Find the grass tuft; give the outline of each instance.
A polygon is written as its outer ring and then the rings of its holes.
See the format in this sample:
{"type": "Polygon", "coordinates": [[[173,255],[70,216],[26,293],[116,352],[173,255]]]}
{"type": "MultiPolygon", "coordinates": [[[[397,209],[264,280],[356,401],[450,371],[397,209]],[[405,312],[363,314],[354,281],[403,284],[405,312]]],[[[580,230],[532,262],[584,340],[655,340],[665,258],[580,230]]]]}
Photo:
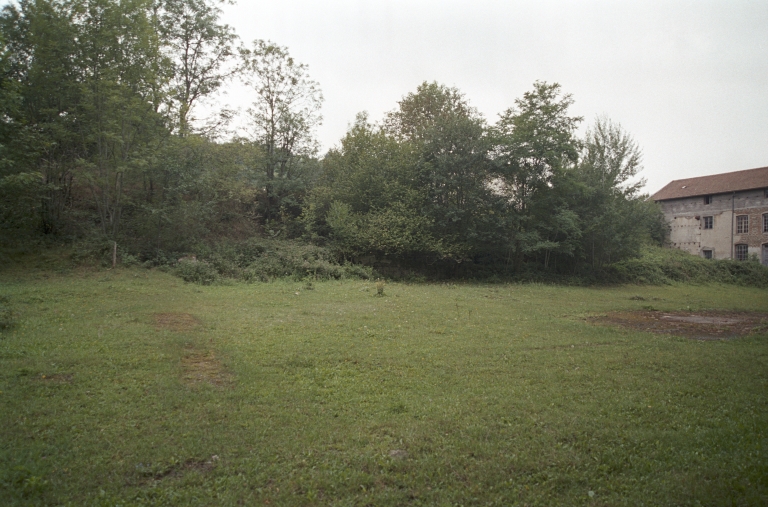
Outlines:
{"type": "Polygon", "coordinates": [[[17,315],[13,310],[11,306],[10,300],[8,297],[0,295],[0,331],[4,331],[12,328],[15,324],[17,315]]]}

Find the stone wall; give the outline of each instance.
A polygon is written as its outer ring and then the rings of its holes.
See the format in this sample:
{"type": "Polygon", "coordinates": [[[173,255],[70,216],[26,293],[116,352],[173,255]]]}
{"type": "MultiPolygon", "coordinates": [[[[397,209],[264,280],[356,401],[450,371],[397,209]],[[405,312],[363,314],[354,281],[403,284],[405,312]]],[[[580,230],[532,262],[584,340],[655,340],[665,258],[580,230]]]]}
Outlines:
{"type": "Polygon", "coordinates": [[[727,194],[716,194],[711,197],[711,202],[707,205],[704,196],[667,200],[660,203],[671,228],[670,239],[672,246],[696,255],[704,256],[704,251],[709,250],[716,259],[732,259],[733,245],[747,243],[749,255],[754,254],[762,258],[764,245],[768,245],[768,232],[763,231],[763,215],[768,213],[768,200],[764,188],[727,194]],[[737,234],[735,216],[749,215],[749,226],[747,234],[737,234]],[[713,229],[704,229],[704,217],[713,217],[713,229]]]}

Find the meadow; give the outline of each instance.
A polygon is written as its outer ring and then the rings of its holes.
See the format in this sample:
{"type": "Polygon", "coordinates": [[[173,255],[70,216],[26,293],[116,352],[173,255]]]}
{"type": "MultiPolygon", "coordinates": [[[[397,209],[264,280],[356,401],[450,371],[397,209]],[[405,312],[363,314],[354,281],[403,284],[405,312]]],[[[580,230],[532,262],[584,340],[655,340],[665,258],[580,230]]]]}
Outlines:
{"type": "Polygon", "coordinates": [[[8,328],[0,331],[0,504],[10,505],[768,505],[768,326],[740,338],[709,340],[647,332],[599,321],[614,312],[768,312],[768,293],[763,289],[724,285],[572,287],[531,284],[386,284],[381,295],[374,281],[286,281],[199,286],[153,269],[79,269],[57,272],[31,269],[0,272],[0,296],[7,309],[8,328]]]}

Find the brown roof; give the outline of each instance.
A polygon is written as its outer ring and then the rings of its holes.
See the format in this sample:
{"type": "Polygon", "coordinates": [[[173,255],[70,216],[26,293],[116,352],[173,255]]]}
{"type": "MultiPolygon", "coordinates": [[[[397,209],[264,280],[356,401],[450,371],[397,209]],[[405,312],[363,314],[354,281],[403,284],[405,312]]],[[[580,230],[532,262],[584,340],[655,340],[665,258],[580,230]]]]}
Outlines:
{"type": "Polygon", "coordinates": [[[768,167],[752,169],[672,181],[652,196],[652,199],[656,201],[688,197],[708,195],[753,189],[768,188],[768,167]]]}

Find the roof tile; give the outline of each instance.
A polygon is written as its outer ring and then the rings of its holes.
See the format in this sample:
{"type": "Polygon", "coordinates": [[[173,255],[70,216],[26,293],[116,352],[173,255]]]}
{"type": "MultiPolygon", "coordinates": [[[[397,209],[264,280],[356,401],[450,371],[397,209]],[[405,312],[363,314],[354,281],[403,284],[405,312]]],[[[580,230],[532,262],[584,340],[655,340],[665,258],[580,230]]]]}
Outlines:
{"type": "Polygon", "coordinates": [[[678,180],[674,180],[653,195],[652,199],[657,201],[689,197],[728,193],[736,191],[764,188],[768,188],[768,167],[758,168],[678,180]]]}

